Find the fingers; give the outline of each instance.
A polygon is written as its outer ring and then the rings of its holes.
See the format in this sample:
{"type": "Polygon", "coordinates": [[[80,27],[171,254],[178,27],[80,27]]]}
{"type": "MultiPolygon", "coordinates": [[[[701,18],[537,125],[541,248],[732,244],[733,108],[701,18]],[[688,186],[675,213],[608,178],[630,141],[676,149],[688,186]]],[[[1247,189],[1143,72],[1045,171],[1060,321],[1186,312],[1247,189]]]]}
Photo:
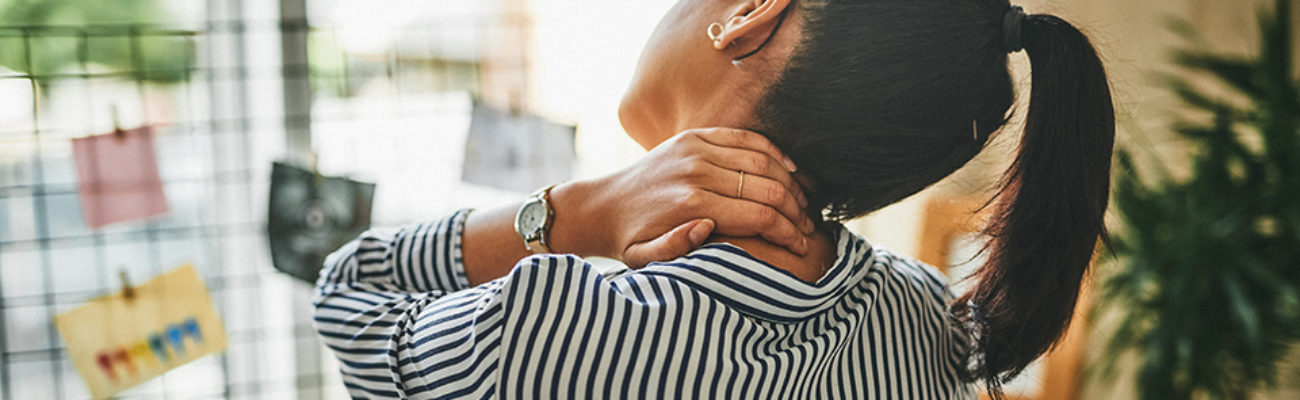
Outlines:
{"type": "Polygon", "coordinates": [[[714,221],[706,218],[693,220],[680,225],[666,233],[648,241],[634,244],[628,247],[624,254],[623,261],[631,268],[639,268],[651,262],[669,260],[679,257],[702,245],[715,228],[714,221]]]}
{"type": "Polygon", "coordinates": [[[791,160],[764,136],[751,131],[727,128],[712,128],[688,131],[687,138],[698,139],[699,146],[694,151],[707,161],[717,166],[735,171],[744,171],[749,175],[760,175],[781,182],[796,199],[802,208],[807,205],[807,200],[799,183],[792,174],[796,168],[791,160]]]}
{"type": "Polygon", "coordinates": [[[800,200],[801,193],[792,193],[786,184],[762,176],[747,174],[741,179],[739,172],[726,169],[718,168],[715,173],[719,176],[714,179],[717,183],[710,190],[720,195],[733,198],[747,200],[774,208],[786,218],[793,222],[800,231],[805,234],[810,234],[814,232],[815,226],[811,219],[807,216],[804,207],[807,204],[800,200]]]}
{"type": "MultiPolygon", "coordinates": [[[[711,146],[703,150],[707,155],[703,158],[708,162],[721,168],[732,172],[737,175],[734,179],[739,182],[738,171],[746,171],[746,179],[753,177],[765,178],[782,186],[793,198],[798,204],[801,210],[807,204],[807,200],[800,185],[791,174],[780,165],[777,161],[762,153],[750,150],[711,146]]],[[[759,201],[775,206],[777,205],[764,201],[759,201]]],[[[719,194],[727,194],[725,191],[719,194]]]]}
{"type": "Polygon", "coordinates": [[[792,161],[764,136],[748,130],[725,128],[687,130],[674,139],[682,146],[673,146],[685,151],[686,157],[680,159],[690,163],[680,170],[696,188],[680,203],[694,215],[711,217],[716,221],[715,232],[730,236],[759,236],[770,242],[786,247],[797,254],[804,255],[807,251],[807,239],[804,233],[810,234],[815,230],[814,223],[804,214],[807,200],[799,184],[791,174],[797,169],[792,161]],[[743,181],[739,171],[745,171],[743,181]]]}
{"type": "Polygon", "coordinates": [[[700,152],[712,152],[712,155],[705,154],[689,161],[693,164],[683,170],[691,177],[695,185],[718,195],[761,203],[776,209],[806,234],[811,234],[815,229],[813,222],[806,214],[805,209],[807,202],[799,186],[785,170],[776,169],[776,179],[763,175],[776,167],[755,167],[755,165],[766,165],[770,158],[763,154],[747,150],[732,149],[710,146],[700,152]],[[746,171],[745,176],[740,175],[740,171],[746,171]]]}
{"type": "Polygon", "coordinates": [[[696,215],[707,215],[717,221],[715,232],[723,235],[744,237],[749,236],[760,236],[766,240],[789,249],[796,254],[803,255],[807,252],[807,238],[792,221],[775,208],[767,205],[747,200],[728,197],[705,191],[701,191],[691,195],[692,200],[688,200],[687,208],[693,208],[696,215]]]}
{"type": "Polygon", "coordinates": [[[725,128],[711,128],[691,131],[698,138],[713,145],[718,146],[756,151],[764,154],[780,162],[787,172],[795,172],[797,168],[793,161],[786,156],[763,135],[755,132],[741,129],[725,128]]]}

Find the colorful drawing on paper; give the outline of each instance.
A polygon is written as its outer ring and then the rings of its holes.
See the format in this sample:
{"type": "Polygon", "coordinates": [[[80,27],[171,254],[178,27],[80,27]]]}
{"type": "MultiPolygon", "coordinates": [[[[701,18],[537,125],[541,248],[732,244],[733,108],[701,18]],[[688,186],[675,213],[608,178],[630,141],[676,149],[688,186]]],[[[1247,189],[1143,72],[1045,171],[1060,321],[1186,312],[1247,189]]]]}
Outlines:
{"type": "Polygon", "coordinates": [[[55,321],[73,362],[95,398],[106,398],[203,356],[223,351],[227,343],[224,328],[212,304],[207,290],[194,267],[187,265],[166,273],[132,289],[130,295],[120,292],[93,300],[89,304],[56,316],[55,321]]]}
{"type": "Polygon", "coordinates": [[[89,227],[96,228],[113,223],[137,220],[168,213],[168,206],[157,166],[152,127],[135,129],[81,138],[73,139],[73,150],[79,182],[78,186],[84,220],[89,227]]]}
{"type": "Polygon", "coordinates": [[[169,324],[165,328],[152,333],[132,343],[104,348],[97,352],[95,359],[102,373],[114,382],[137,375],[138,371],[165,365],[173,359],[186,356],[186,342],[188,338],[192,349],[202,344],[202,334],[197,318],[189,317],[182,322],[169,324]]]}

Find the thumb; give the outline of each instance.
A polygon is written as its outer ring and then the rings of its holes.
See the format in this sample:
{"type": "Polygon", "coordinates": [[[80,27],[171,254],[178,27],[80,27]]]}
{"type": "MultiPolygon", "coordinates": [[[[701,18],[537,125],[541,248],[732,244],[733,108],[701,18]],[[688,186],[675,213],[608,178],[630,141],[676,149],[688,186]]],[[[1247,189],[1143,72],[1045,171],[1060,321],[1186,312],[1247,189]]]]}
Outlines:
{"type": "Polygon", "coordinates": [[[651,262],[670,260],[679,257],[700,246],[712,232],[716,225],[713,220],[705,218],[689,221],[678,226],[666,233],[648,241],[633,244],[624,251],[623,262],[631,268],[639,268],[651,262]]]}

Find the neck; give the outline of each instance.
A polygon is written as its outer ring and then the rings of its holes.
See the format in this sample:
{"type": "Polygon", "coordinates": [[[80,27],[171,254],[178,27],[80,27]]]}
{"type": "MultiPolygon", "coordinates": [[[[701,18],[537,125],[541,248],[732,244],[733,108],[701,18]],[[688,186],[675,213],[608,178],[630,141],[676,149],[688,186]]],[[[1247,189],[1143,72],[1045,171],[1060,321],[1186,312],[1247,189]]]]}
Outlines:
{"type": "Polygon", "coordinates": [[[709,91],[704,98],[691,101],[682,101],[674,102],[677,106],[670,121],[676,122],[670,126],[671,130],[670,135],[693,128],[719,127],[750,129],[756,126],[757,119],[753,112],[754,102],[745,96],[738,94],[736,89],[728,89],[729,84],[724,80],[717,84],[719,90],[709,91]]]}
{"type": "Polygon", "coordinates": [[[760,89],[745,86],[761,80],[753,70],[731,66],[728,59],[719,58],[716,63],[727,64],[726,68],[698,71],[700,73],[675,81],[673,85],[643,92],[641,101],[635,101],[636,108],[620,109],[620,119],[634,119],[641,122],[637,125],[648,129],[640,136],[646,140],[642,145],[650,148],[688,129],[715,127],[751,129],[757,126],[757,118],[753,111],[755,101],[761,94],[760,89]]]}

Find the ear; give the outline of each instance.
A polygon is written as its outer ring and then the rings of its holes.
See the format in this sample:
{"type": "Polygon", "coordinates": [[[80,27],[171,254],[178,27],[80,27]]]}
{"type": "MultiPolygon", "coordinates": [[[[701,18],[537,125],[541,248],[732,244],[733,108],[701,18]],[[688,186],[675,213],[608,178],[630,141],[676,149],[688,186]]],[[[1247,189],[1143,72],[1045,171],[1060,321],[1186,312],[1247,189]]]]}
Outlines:
{"type": "Polygon", "coordinates": [[[792,0],[744,0],[727,18],[722,31],[713,42],[714,49],[722,50],[739,39],[750,37],[761,37],[771,34],[777,20],[790,4],[792,0]]]}

